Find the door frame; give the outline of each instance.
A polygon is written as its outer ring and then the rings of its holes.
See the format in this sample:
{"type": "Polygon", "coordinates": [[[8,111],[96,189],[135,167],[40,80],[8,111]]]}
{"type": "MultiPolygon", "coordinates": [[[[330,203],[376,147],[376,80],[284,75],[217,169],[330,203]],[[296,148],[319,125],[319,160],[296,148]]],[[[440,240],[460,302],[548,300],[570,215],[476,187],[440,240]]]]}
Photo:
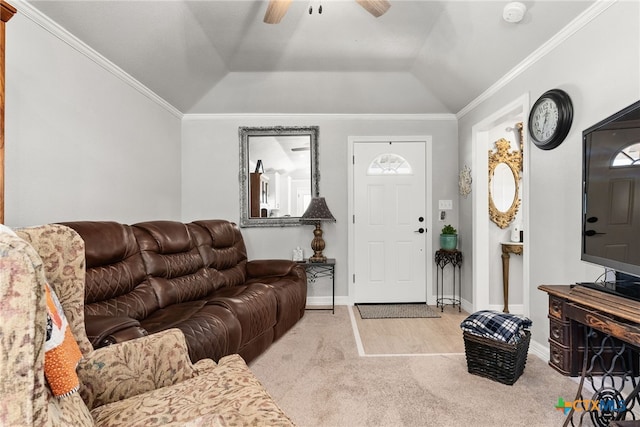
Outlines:
{"type": "Polygon", "coordinates": [[[425,243],[425,271],[427,304],[435,304],[436,298],[433,287],[434,281],[433,274],[433,239],[432,190],[432,136],[413,136],[348,136],[348,155],[347,159],[348,185],[348,233],[348,299],[349,305],[355,305],[355,265],[354,261],[355,253],[355,229],[353,220],[354,216],[354,161],[354,144],[360,142],[425,142],[425,193],[425,224],[428,236],[425,243]]]}
{"type": "Polygon", "coordinates": [[[472,126],[472,170],[476,171],[474,176],[472,196],[472,236],[473,241],[472,258],[472,292],[473,298],[472,311],[487,310],[502,310],[502,305],[491,305],[489,297],[489,288],[490,280],[489,263],[496,260],[489,260],[489,227],[491,223],[489,218],[488,195],[488,153],[494,142],[489,140],[488,132],[499,123],[504,122],[505,118],[521,115],[525,124],[524,139],[523,143],[525,152],[523,159],[521,207],[522,213],[522,226],[525,231],[524,250],[522,255],[523,269],[523,305],[521,310],[512,311],[529,317],[530,303],[530,293],[529,270],[530,266],[529,235],[529,207],[530,203],[529,188],[530,181],[529,177],[530,147],[527,130],[529,103],[529,94],[525,93],[489,116],[472,126]]]}

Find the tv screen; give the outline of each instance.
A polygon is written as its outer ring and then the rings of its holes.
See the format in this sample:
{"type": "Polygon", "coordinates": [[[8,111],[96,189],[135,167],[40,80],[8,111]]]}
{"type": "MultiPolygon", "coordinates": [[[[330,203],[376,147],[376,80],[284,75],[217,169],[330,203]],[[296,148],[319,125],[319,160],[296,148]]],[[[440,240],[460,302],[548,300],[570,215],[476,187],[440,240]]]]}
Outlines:
{"type": "Polygon", "coordinates": [[[640,261],[640,100],[583,131],[583,159],[582,260],[631,275],[632,279],[615,281],[640,286],[640,261]]]}

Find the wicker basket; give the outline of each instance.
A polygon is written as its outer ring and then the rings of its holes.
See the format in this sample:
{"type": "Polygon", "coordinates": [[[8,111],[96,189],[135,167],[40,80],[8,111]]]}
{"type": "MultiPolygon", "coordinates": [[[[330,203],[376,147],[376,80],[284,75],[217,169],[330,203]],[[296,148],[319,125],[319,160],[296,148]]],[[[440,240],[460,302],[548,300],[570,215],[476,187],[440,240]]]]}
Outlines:
{"type": "Polygon", "coordinates": [[[468,371],[470,373],[491,379],[504,384],[510,385],[514,384],[524,371],[531,335],[529,331],[525,331],[525,336],[516,344],[509,344],[496,340],[482,337],[465,332],[463,333],[468,371]]]}

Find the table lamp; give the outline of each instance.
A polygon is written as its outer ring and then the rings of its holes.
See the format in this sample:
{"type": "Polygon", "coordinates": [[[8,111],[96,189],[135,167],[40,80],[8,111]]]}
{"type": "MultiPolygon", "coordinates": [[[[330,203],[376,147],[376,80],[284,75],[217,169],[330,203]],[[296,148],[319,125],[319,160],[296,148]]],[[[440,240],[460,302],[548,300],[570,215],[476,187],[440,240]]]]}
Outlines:
{"type": "Polygon", "coordinates": [[[335,222],[336,220],[331,213],[327,205],[324,197],[313,197],[310,202],[308,207],[299,221],[304,224],[315,224],[314,237],[311,243],[311,247],[315,253],[309,258],[309,262],[314,263],[324,263],[327,259],[322,252],[325,247],[325,243],[322,236],[321,222],[335,222]]]}

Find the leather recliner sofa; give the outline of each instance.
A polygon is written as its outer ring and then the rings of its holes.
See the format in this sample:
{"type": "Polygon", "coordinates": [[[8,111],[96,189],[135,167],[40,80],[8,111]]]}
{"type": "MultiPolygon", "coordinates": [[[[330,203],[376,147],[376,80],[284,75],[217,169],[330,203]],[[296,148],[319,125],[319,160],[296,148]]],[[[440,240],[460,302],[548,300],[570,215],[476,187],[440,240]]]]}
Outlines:
{"type": "Polygon", "coordinates": [[[305,313],[307,286],[305,267],[290,260],[248,260],[244,241],[237,225],[225,220],[203,220],[189,223],[170,221],[150,221],[129,225],[108,221],[82,221],[61,223],[77,231],[85,243],[86,271],[85,300],[85,326],[91,343],[97,348],[174,328],[180,329],[185,335],[190,358],[193,362],[207,358],[217,361],[224,356],[238,352],[247,363],[260,354],[295,324],[305,313]]]}

